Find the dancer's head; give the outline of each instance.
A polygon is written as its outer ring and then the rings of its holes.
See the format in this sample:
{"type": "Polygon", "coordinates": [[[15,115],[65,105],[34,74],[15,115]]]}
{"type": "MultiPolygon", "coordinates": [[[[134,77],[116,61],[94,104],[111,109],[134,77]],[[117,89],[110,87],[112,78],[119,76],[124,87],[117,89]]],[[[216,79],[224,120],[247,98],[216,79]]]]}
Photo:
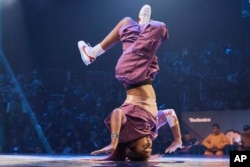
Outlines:
{"type": "Polygon", "coordinates": [[[115,151],[111,154],[104,160],[119,161],[124,161],[127,159],[131,161],[146,161],[150,158],[152,150],[152,141],[150,137],[148,136],[146,136],[127,143],[119,143],[115,151]]]}
{"type": "Polygon", "coordinates": [[[145,136],[145,137],[140,138],[137,140],[129,143],[128,147],[126,151],[127,157],[130,161],[144,161],[149,160],[147,159],[151,156],[152,150],[152,141],[150,137],[149,136],[145,136]]]}

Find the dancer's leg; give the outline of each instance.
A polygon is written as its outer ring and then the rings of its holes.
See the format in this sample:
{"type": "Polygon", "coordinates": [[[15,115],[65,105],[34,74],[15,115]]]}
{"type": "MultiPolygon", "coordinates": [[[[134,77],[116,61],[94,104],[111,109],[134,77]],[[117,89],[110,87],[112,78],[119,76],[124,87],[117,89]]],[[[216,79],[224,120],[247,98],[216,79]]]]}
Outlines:
{"type": "Polygon", "coordinates": [[[106,51],[116,44],[120,41],[119,29],[123,26],[130,23],[130,22],[134,22],[133,21],[130,17],[126,17],[120,21],[110,32],[102,41],[93,47],[88,46],[84,41],[79,41],[78,43],[78,47],[81,54],[82,59],[85,64],[88,65],[93,62],[96,58],[97,57],[101,55],[106,51]]]}
{"type": "MultiPolygon", "coordinates": [[[[120,41],[119,31],[121,27],[125,25],[131,23],[129,22],[133,22],[133,18],[132,20],[130,17],[126,17],[120,21],[113,29],[104,39],[100,44],[102,48],[106,51],[118,42],[120,41]]],[[[146,4],[141,9],[139,13],[139,20],[138,18],[139,25],[142,25],[148,23],[150,20],[151,12],[151,8],[150,6],[146,4]]]]}
{"type": "MultiPolygon", "coordinates": [[[[109,49],[113,46],[120,41],[119,30],[121,27],[128,23],[133,21],[131,18],[127,17],[123,19],[113,28],[113,29],[101,42],[93,47],[88,46],[84,41],[79,41],[78,43],[78,47],[80,51],[83,62],[87,65],[88,65],[93,62],[96,58],[98,56],[99,56],[109,49]]],[[[146,4],[141,9],[139,13],[138,21],[139,25],[142,25],[147,23],[150,21],[151,13],[151,8],[150,6],[146,4]]]]}
{"type": "Polygon", "coordinates": [[[118,23],[112,30],[100,43],[101,46],[105,51],[109,49],[113,46],[120,41],[119,31],[121,27],[127,24],[128,24],[133,21],[130,17],[126,17],[119,22],[118,23]]]}

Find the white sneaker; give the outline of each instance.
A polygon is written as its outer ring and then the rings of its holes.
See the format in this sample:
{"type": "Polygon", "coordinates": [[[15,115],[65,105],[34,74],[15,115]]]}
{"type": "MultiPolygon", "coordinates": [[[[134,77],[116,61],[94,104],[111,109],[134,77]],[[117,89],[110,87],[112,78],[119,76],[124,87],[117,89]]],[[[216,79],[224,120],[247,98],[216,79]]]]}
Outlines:
{"type": "Polygon", "coordinates": [[[90,57],[90,52],[92,48],[83,41],[79,41],[78,44],[79,51],[80,51],[82,60],[85,64],[86,65],[87,65],[91,64],[94,60],[95,61],[96,58],[95,58],[91,56],[90,57]]]}
{"type": "Polygon", "coordinates": [[[144,5],[141,9],[139,13],[139,16],[138,21],[139,25],[142,25],[149,22],[150,21],[151,13],[151,9],[150,5],[146,4],[147,5],[144,5]]]}

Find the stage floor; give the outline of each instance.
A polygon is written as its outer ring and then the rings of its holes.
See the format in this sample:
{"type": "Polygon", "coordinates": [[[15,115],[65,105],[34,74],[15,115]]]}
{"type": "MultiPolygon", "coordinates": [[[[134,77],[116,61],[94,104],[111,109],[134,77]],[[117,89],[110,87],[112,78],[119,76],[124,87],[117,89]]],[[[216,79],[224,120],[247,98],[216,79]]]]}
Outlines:
{"type": "Polygon", "coordinates": [[[0,155],[0,166],[9,167],[112,167],[116,166],[123,167],[213,167],[229,167],[229,157],[211,157],[184,155],[186,156],[164,156],[155,160],[152,160],[148,162],[107,162],[109,161],[102,162],[94,160],[103,157],[101,156],[85,156],[71,155],[67,156],[63,155],[0,155]]]}

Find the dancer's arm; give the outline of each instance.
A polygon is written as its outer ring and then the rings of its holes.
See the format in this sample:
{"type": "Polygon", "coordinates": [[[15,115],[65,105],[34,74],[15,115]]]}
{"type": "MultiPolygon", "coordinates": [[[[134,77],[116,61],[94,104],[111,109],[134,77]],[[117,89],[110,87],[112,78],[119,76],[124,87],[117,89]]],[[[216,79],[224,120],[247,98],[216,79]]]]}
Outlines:
{"type": "Polygon", "coordinates": [[[171,129],[173,136],[174,140],[171,145],[167,148],[166,147],[165,153],[171,153],[175,151],[177,150],[175,149],[182,148],[182,143],[180,130],[179,123],[175,124],[175,125],[171,127],[171,129]]]}
{"type": "Polygon", "coordinates": [[[182,147],[181,133],[180,130],[179,122],[176,114],[174,110],[172,109],[166,109],[168,110],[164,110],[165,116],[167,117],[167,121],[171,129],[174,140],[171,145],[167,148],[166,147],[165,153],[171,153],[175,151],[177,149],[182,147]]]}
{"type": "Polygon", "coordinates": [[[93,155],[95,155],[103,153],[109,153],[115,151],[117,147],[119,140],[119,135],[123,118],[124,118],[124,112],[120,109],[116,109],[112,112],[111,117],[111,143],[107,146],[99,150],[94,151],[90,154],[93,155]]]}

